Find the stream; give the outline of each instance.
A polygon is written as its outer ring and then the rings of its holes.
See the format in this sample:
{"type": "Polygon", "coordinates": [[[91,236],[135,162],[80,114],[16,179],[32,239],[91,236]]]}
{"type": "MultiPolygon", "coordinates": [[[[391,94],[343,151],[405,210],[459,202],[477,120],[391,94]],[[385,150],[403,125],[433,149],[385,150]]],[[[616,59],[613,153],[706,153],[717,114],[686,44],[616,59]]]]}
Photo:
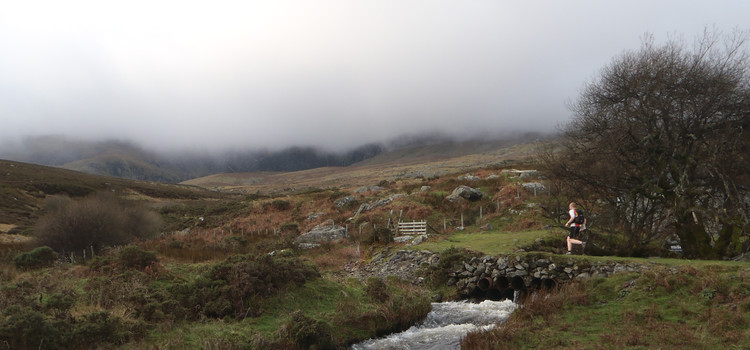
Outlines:
{"type": "Polygon", "coordinates": [[[518,305],[509,300],[499,301],[486,300],[479,303],[461,302],[454,302],[432,303],[432,310],[423,322],[400,333],[395,333],[383,338],[371,339],[351,346],[349,350],[386,350],[409,349],[439,350],[448,349],[460,349],[460,341],[468,332],[480,329],[491,329],[499,322],[504,322],[518,305]]]}

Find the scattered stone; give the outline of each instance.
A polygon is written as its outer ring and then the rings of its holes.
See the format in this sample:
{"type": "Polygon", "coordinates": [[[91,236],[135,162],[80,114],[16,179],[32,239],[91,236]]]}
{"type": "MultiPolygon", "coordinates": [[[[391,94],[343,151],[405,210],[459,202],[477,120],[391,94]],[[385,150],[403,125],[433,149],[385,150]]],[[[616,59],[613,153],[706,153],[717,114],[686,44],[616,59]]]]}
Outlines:
{"type": "Polygon", "coordinates": [[[481,180],[480,179],[480,178],[471,174],[465,174],[467,175],[457,177],[458,181],[472,181],[472,182],[481,180]]]}
{"type": "Polygon", "coordinates": [[[353,196],[348,196],[343,198],[342,198],[335,201],[334,204],[336,208],[341,208],[349,205],[353,203],[358,203],[357,199],[353,196]]]}
{"type": "Polygon", "coordinates": [[[383,187],[377,186],[364,186],[366,187],[361,187],[357,189],[354,191],[355,193],[374,192],[378,192],[383,190],[383,187]]]}
{"type": "Polygon", "coordinates": [[[506,169],[501,171],[501,175],[506,175],[510,177],[517,177],[523,179],[534,179],[541,178],[540,173],[536,170],[522,170],[510,169],[506,169]]]}

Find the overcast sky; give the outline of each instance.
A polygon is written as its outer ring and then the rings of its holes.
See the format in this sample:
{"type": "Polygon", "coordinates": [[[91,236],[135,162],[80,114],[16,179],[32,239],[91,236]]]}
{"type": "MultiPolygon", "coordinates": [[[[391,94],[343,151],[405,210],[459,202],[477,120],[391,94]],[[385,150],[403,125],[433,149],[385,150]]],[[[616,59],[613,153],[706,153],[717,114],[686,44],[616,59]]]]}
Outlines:
{"type": "Polygon", "coordinates": [[[118,138],[161,149],[277,148],[293,145],[312,145],[335,149],[388,139],[399,134],[438,131],[461,136],[521,130],[552,131],[571,117],[565,102],[575,101],[583,84],[595,77],[601,68],[625,50],[638,48],[645,33],[652,33],[658,43],[677,36],[691,41],[708,26],[726,32],[749,29],[750,1],[693,1],[685,0],[609,1],[341,0],[337,1],[229,0],[195,1],[137,0],[0,0],[0,139],[8,141],[24,135],[60,134],[91,139],[118,138]]]}

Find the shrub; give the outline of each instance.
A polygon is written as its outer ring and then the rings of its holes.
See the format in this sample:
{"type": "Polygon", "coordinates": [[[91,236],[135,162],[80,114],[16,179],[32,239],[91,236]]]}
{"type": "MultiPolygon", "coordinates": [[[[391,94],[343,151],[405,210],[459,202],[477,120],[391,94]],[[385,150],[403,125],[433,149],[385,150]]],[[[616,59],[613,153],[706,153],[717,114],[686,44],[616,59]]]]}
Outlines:
{"type": "Polygon", "coordinates": [[[36,248],[29,252],[19,254],[14,257],[13,261],[16,266],[23,269],[31,269],[51,266],[58,259],[58,255],[51,247],[46,246],[36,248]]]}
{"type": "Polygon", "coordinates": [[[291,205],[290,202],[283,200],[274,200],[269,203],[265,203],[262,207],[266,210],[271,209],[278,211],[285,211],[291,209],[291,205]]]}
{"type": "Polygon", "coordinates": [[[44,308],[48,310],[54,310],[59,313],[63,313],[67,311],[74,305],[75,301],[75,292],[71,291],[67,293],[57,293],[53,294],[47,298],[44,303],[44,308]]]}
{"type": "Polygon", "coordinates": [[[73,336],[74,342],[83,348],[90,347],[94,344],[109,343],[109,344],[120,345],[124,344],[133,338],[139,338],[145,335],[145,327],[140,322],[130,323],[124,322],[121,318],[111,315],[106,311],[100,311],[86,315],[83,322],[76,325],[73,336]]]}
{"type": "Polygon", "coordinates": [[[60,344],[65,337],[67,327],[64,323],[51,321],[44,314],[27,307],[21,307],[17,305],[11,305],[5,311],[0,321],[0,344],[4,345],[11,349],[30,349],[64,347],[60,344]]]}
{"type": "Polygon", "coordinates": [[[127,246],[120,251],[118,255],[118,261],[123,267],[129,268],[142,269],[157,262],[158,260],[155,252],[145,251],[136,246],[127,246]]]}
{"type": "Polygon", "coordinates": [[[366,294],[374,300],[381,303],[385,302],[389,297],[387,291],[387,287],[383,280],[377,277],[368,277],[366,285],[364,290],[366,294]]]}
{"type": "Polygon", "coordinates": [[[281,226],[281,231],[284,233],[300,234],[299,226],[297,223],[286,223],[281,226]]]}
{"type": "Polygon", "coordinates": [[[144,208],[131,205],[109,193],[101,193],[76,201],[62,197],[56,197],[47,202],[46,213],[35,226],[36,237],[40,244],[48,246],[57,251],[75,251],[93,247],[98,250],[104,246],[126,244],[135,239],[149,238],[155,234],[162,224],[161,216],[144,208]]]}
{"type": "Polygon", "coordinates": [[[208,271],[191,282],[172,286],[170,290],[175,300],[179,301],[186,309],[195,311],[194,318],[201,315],[217,318],[232,316],[239,318],[258,315],[257,303],[262,299],[275,294],[292,285],[302,286],[308,279],[319,277],[319,272],[312,266],[306,265],[296,257],[280,256],[253,256],[238,255],[228,257],[225,261],[213,265],[208,271]]]}
{"type": "Polygon", "coordinates": [[[282,338],[286,338],[295,346],[300,349],[329,349],[333,348],[332,336],[330,327],[326,323],[307,317],[302,311],[298,310],[291,314],[289,319],[282,328],[279,333],[282,338]]]}
{"type": "Polygon", "coordinates": [[[379,227],[373,231],[363,233],[361,238],[361,242],[367,244],[371,244],[377,242],[387,244],[393,241],[393,234],[392,230],[386,227],[379,227]]]}

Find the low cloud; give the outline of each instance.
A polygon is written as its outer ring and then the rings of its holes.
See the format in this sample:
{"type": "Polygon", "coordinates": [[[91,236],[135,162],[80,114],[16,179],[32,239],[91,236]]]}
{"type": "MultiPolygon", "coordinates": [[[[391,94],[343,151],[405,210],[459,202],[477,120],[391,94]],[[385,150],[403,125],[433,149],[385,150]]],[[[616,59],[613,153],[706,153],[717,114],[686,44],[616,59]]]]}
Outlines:
{"type": "Polygon", "coordinates": [[[406,134],[438,132],[457,136],[501,134],[521,130],[549,132],[570,118],[564,103],[575,99],[581,86],[623,50],[637,48],[644,33],[651,32],[661,41],[678,34],[690,38],[719,23],[719,30],[747,29],[745,14],[750,13],[750,4],[741,0],[696,4],[682,1],[602,3],[587,1],[558,2],[436,1],[214,1],[136,1],[120,3],[78,0],[64,2],[31,0],[5,5],[0,17],[0,110],[3,122],[0,138],[9,139],[25,135],[60,134],[88,139],[125,139],[163,150],[249,148],[281,148],[293,145],[311,145],[331,149],[342,149],[406,134]]]}

